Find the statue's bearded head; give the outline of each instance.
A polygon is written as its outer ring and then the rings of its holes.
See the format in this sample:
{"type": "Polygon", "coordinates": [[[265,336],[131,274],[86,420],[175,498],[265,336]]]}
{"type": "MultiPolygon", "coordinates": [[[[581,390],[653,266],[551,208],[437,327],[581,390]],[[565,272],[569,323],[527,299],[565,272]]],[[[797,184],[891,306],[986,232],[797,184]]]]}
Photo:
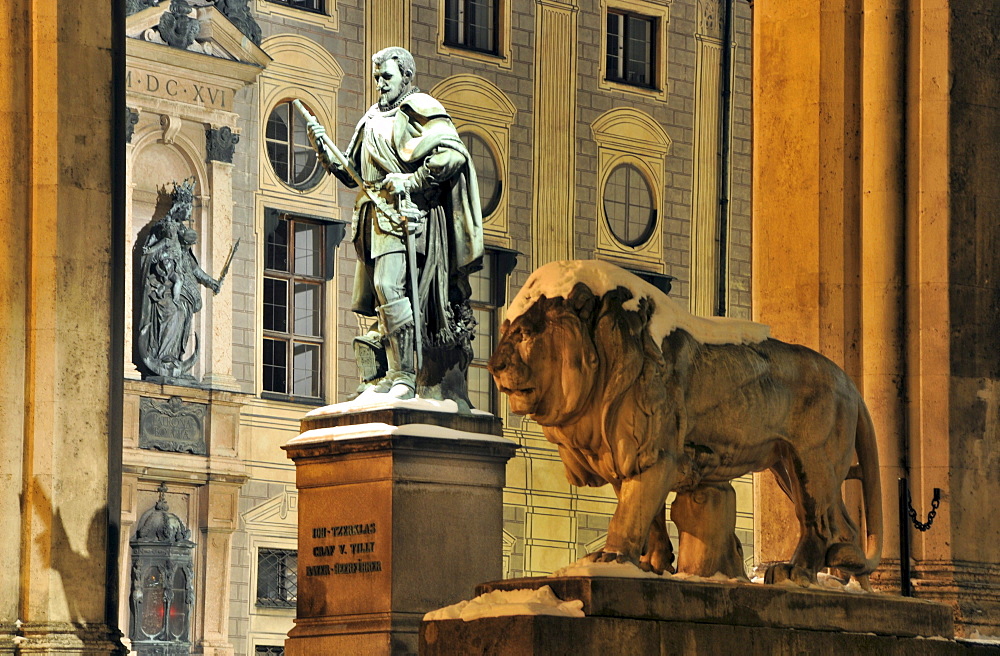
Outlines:
{"type": "Polygon", "coordinates": [[[372,57],[373,69],[373,77],[379,93],[379,105],[383,110],[393,107],[411,90],[415,74],[415,66],[413,58],[410,52],[400,47],[391,47],[378,52],[372,57]]]}

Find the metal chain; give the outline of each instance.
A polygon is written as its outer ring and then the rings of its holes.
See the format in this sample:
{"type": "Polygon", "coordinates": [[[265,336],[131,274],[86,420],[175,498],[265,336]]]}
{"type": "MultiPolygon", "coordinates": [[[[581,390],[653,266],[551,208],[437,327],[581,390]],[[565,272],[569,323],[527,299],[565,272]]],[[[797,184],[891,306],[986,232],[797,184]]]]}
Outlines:
{"type": "Polygon", "coordinates": [[[934,488],[934,493],[930,511],[926,522],[919,522],[917,514],[912,504],[912,499],[907,489],[907,500],[909,516],[915,528],[922,532],[926,532],[931,526],[936,515],[936,512],[940,504],[940,488],[934,488]]]}

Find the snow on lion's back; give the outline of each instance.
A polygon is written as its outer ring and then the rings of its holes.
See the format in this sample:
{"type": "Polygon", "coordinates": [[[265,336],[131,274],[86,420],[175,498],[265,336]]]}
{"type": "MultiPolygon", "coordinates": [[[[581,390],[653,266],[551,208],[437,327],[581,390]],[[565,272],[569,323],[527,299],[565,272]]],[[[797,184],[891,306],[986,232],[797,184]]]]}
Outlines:
{"type": "Polygon", "coordinates": [[[703,344],[748,344],[761,342],[769,337],[769,326],[755,322],[725,317],[702,317],[693,315],[654,286],[615,265],[597,260],[568,260],[548,263],[534,271],[512,302],[505,316],[511,322],[525,312],[542,296],[549,298],[567,298],[576,283],[583,283],[598,297],[621,286],[631,290],[633,297],[622,306],[629,310],[638,310],[640,298],[647,298],[652,302],[655,309],[649,325],[650,334],[656,344],[661,344],[664,338],[678,328],[685,330],[703,344]]]}

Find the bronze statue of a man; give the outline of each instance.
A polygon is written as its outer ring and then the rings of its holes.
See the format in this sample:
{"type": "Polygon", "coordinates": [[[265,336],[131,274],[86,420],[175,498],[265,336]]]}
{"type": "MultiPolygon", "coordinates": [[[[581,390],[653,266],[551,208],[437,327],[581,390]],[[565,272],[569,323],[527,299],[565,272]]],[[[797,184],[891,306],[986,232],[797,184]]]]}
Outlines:
{"type": "Polygon", "coordinates": [[[405,48],[389,47],[372,56],[373,75],[380,97],[359,122],[347,150],[340,154],[317,122],[309,122],[310,136],[328,170],[349,187],[360,187],[352,222],[358,259],[352,309],[364,317],[377,317],[377,334],[370,341],[385,348],[387,371],[381,379],[370,382],[374,390],[401,398],[422,397],[455,400],[464,411],[469,409],[466,372],[472,356],[471,345],[475,323],[469,303],[471,291],[467,277],[482,267],[483,249],[482,222],[478,185],[471,157],[443,106],[414,85],[415,67],[412,55],[405,48]]]}

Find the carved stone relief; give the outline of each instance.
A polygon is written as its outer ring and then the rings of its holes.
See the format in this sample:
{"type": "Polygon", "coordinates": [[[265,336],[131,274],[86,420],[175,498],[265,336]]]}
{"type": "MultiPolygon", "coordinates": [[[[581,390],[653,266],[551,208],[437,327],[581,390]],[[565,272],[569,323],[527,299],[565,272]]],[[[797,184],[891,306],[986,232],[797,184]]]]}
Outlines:
{"type": "Polygon", "coordinates": [[[240,141],[240,136],[232,131],[227,125],[217,129],[213,128],[206,129],[206,151],[208,160],[232,163],[236,144],[240,141]]]}
{"type": "Polygon", "coordinates": [[[166,401],[145,397],[140,398],[140,427],[139,444],[141,448],[175,452],[183,452],[199,455],[207,455],[204,420],[207,406],[200,404],[186,403],[179,397],[175,396],[166,401]]]}

